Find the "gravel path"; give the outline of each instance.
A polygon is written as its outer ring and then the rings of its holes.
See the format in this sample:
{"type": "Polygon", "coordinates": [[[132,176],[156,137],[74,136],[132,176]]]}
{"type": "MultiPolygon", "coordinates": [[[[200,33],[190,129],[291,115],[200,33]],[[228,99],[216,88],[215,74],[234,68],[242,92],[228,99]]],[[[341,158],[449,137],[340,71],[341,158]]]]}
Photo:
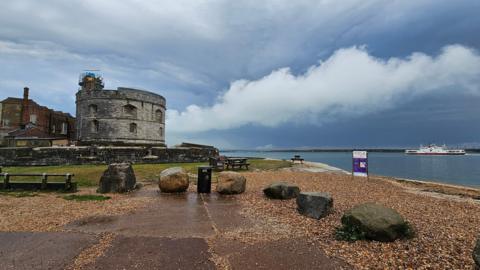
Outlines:
{"type": "MultiPolygon", "coordinates": [[[[416,269],[472,269],[473,261],[471,256],[475,238],[480,232],[480,205],[477,200],[469,199],[460,201],[411,192],[400,185],[381,178],[353,178],[347,175],[328,173],[284,172],[262,172],[260,173],[246,173],[248,184],[247,192],[243,194],[241,200],[246,215],[252,218],[263,220],[267,223],[266,228],[289,228],[283,231],[282,237],[297,237],[302,235],[311,239],[312,243],[321,247],[331,256],[342,258],[359,269],[411,268],[416,269]],[[340,219],[344,212],[357,204],[365,202],[377,202],[397,210],[415,227],[417,235],[414,239],[383,243],[362,241],[351,243],[335,240],[333,233],[336,227],[340,225],[340,219]],[[261,191],[264,186],[278,179],[298,184],[302,191],[319,191],[332,193],[334,200],[334,213],[319,221],[298,215],[295,200],[277,201],[266,199],[261,191]]],[[[267,229],[260,233],[264,238],[277,237],[267,229]]]]}

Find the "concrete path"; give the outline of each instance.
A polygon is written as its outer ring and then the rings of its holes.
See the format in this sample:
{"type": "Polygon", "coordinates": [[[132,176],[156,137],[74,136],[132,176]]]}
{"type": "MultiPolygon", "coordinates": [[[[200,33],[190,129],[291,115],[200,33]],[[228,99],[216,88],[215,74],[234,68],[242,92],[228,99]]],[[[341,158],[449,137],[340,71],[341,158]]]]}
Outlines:
{"type": "Polygon", "coordinates": [[[307,239],[287,239],[272,241],[258,239],[254,244],[247,244],[225,237],[231,232],[249,228],[255,223],[239,214],[240,206],[234,196],[220,196],[214,193],[201,195],[192,192],[178,195],[161,194],[150,186],[138,192],[134,196],[147,196],[155,198],[153,203],[131,214],[115,217],[110,216],[92,217],[76,221],[66,226],[66,233],[0,233],[0,261],[11,261],[10,264],[1,265],[0,269],[63,269],[70,263],[70,268],[91,269],[268,269],[346,269],[351,268],[343,262],[326,257],[322,250],[308,243],[307,239]],[[74,258],[80,254],[85,255],[91,250],[101,250],[103,254],[88,264],[73,264],[74,258]],[[114,234],[113,239],[102,249],[100,243],[104,234],[114,234]],[[5,248],[4,240],[12,244],[5,248]],[[38,268],[29,267],[33,265],[43,266],[38,268]]]}

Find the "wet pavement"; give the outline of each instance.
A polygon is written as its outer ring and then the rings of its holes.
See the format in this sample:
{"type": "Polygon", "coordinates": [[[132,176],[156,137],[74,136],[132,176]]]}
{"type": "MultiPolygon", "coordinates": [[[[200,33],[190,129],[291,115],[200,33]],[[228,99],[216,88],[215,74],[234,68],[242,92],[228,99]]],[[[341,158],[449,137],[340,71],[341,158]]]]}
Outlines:
{"type": "Polygon", "coordinates": [[[0,269],[17,269],[21,270],[34,269],[65,269],[82,250],[96,243],[98,237],[83,233],[47,232],[0,232],[0,269]]]}
{"type": "Polygon", "coordinates": [[[86,265],[84,269],[215,269],[214,258],[223,260],[222,267],[233,269],[345,269],[350,267],[344,263],[327,257],[322,250],[312,245],[305,239],[288,239],[273,241],[258,241],[254,244],[247,244],[224,237],[230,232],[250,228],[255,223],[240,214],[241,207],[234,196],[223,196],[215,193],[202,195],[192,192],[181,194],[162,194],[152,187],[147,187],[137,192],[132,196],[145,196],[155,198],[149,205],[130,214],[119,216],[94,216],[75,221],[65,226],[66,233],[0,233],[0,260],[13,263],[0,265],[0,269],[64,269],[68,262],[72,263],[80,251],[99,242],[97,235],[108,232],[115,235],[110,247],[91,264],[86,265]],[[35,268],[30,265],[46,267],[35,268]]]}

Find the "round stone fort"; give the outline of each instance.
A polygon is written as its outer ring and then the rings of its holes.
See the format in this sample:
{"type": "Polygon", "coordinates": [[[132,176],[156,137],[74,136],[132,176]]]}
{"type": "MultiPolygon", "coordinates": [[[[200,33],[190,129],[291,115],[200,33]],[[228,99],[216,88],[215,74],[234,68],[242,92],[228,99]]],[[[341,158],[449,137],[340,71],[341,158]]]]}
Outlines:
{"type": "Polygon", "coordinates": [[[117,90],[109,90],[103,89],[103,82],[101,77],[92,73],[86,73],[81,76],[79,84],[81,87],[76,96],[76,110],[77,140],[79,145],[108,145],[119,146],[126,145],[130,146],[134,145],[143,146],[165,146],[165,121],[166,101],[163,96],[147,91],[130,88],[119,87],[117,90]]]}

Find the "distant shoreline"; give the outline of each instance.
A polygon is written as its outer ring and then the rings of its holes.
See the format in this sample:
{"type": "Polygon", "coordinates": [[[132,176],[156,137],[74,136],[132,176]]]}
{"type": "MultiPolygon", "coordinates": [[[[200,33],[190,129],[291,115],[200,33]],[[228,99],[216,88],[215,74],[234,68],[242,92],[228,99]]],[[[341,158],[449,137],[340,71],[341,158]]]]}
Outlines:
{"type": "MultiPolygon", "coordinates": [[[[366,151],[371,152],[378,152],[383,153],[381,152],[392,153],[404,153],[407,148],[398,149],[390,148],[345,148],[341,149],[290,149],[268,150],[242,150],[238,149],[232,150],[220,150],[220,152],[228,153],[231,152],[260,152],[258,153],[265,152],[321,152],[350,152],[358,150],[366,151]]],[[[480,153],[480,149],[475,148],[467,149],[463,149],[468,153],[480,153]]]]}

